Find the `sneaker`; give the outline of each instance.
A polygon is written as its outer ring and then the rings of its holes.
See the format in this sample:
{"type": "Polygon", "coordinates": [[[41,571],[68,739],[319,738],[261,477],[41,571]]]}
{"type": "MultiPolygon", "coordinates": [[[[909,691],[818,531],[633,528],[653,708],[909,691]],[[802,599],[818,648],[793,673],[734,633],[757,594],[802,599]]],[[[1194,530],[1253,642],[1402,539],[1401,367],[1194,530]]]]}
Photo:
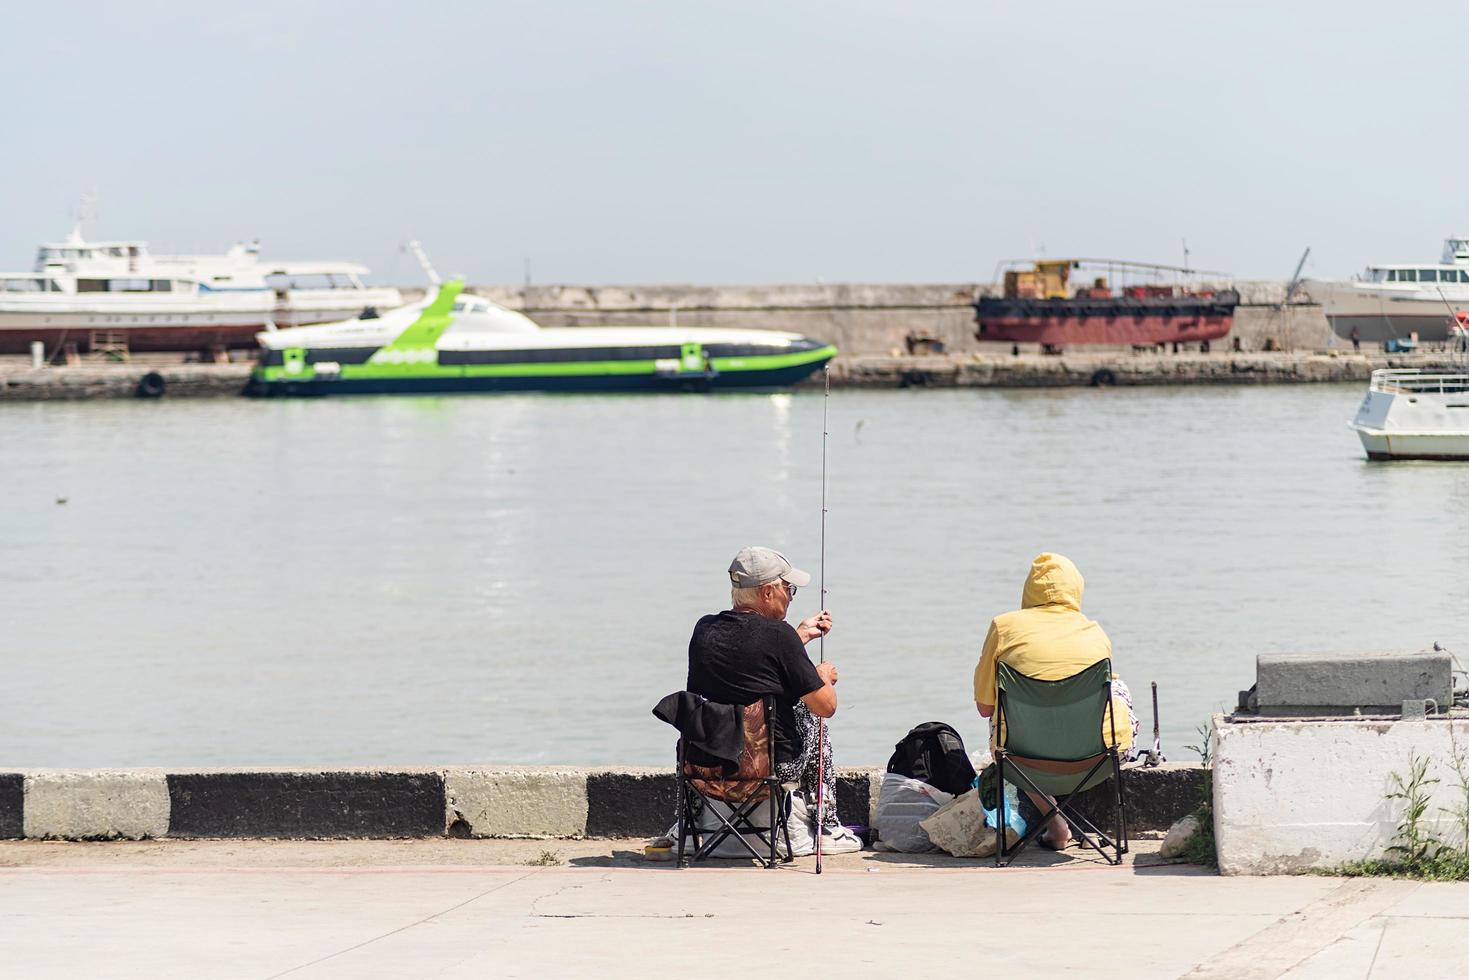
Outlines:
{"type": "Polygon", "coordinates": [[[677,842],[677,836],[678,825],[676,824],[666,832],[652,839],[644,846],[644,860],[655,861],[670,861],[674,859],[677,842]]]}
{"type": "Polygon", "coordinates": [[[862,841],[855,833],[845,826],[839,826],[835,828],[829,828],[822,834],[822,854],[837,854],[858,852],[863,849],[862,841]]]}
{"type": "Polygon", "coordinates": [[[668,862],[675,859],[675,847],[671,844],[660,846],[657,840],[646,845],[644,849],[644,859],[648,861],[668,862]]]}

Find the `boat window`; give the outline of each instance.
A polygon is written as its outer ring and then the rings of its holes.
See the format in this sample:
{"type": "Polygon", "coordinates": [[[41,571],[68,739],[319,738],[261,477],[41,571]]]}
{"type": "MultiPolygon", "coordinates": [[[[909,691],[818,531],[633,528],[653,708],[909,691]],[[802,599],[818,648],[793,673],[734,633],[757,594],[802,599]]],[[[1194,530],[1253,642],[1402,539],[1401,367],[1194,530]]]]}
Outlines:
{"type": "Polygon", "coordinates": [[[147,292],[152,291],[151,280],[145,279],[112,279],[109,284],[109,292],[147,292]]]}
{"type": "Polygon", "coordinates": [[[151,289],[155,292],[171,292],[174,284],[168,280],[151,280],[151,289]]]}
{"type": "Polygon", "coordinates": [[[0,280],[0,291],[16,293],[23,292],[34,292],[53,291],[48,288],[50,281],[30,278],[0,280]]]}
{"type": "Polygon", "coordinates": [[[107,291],[109,280],[103,279],[78,279],[76,283],[76,290],[78,293],[101,292],[107,291]]]}
{"type": "Polygon", "coordinates": [[[1431,269],[1418,270],[1418,282],[1438,282],[1438,271],[1431,269]]]}
{"type": "Polygon", "coordinates": [[[1417,282],[1417,275],[1415,270],[1397,270],[1397,281],[1402,282],[1417,282]]]}
{"type": "Polygon", "coordinates": [[[266,276],[266,282],[273,289],[325,290],[334,289],[356,289],[363,288],[360,282],[353,276],[340,272],[308,273],[273,273],[266,276]]]}

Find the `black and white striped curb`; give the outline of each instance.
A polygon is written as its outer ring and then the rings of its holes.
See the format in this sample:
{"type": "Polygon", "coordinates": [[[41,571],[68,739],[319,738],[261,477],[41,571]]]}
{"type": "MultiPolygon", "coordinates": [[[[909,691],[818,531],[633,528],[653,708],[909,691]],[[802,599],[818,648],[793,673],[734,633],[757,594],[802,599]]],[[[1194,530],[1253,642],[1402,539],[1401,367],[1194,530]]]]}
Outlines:
{"type": "MultiPolygon", "coordinates": [[[[673,819],[677,787],[669,769],[497,768],[302,770],[26,770],[0,772],[0,837],[57,839],[236,838],[596,837],[651,836],[665,831],[673,819]]],[[[1196,766],[1166,766],[1125,772],[1130,827],[1140,830],[1163,829],[1197,806],[1204,773],[1196,766]]],[[[877,798],[880,772],[871,768],[839,771],[837,809],[848,823],[867,823],[877,798]]]]}

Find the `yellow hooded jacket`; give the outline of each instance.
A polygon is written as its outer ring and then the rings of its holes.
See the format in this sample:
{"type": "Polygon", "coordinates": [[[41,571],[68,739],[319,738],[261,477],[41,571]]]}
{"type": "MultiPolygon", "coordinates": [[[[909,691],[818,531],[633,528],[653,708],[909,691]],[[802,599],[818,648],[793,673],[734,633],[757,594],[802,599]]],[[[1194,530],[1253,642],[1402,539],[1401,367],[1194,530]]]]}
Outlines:
{"type": "MultiPolygon", "coordinates": [[[[982,655],[974,674],[975,702],[992,706],[997,702],[996,663],[1000,660],[1026,676],[1048,681],[1065,679],[1111,655],[1111,642],[1099,624],[1080,613],[1084,581],[1077,567],[1065,556],[1045,552],[1035,557],[1023,590],[1022,609],[994,617],[984,642],[982,655]]],[[[1125,749],[1132,744],[1132,719],[1124,700],[1113,696],[1117,748],[1125,749]]],[[[1112,745],[1110,727],[1104,719],[1103,741],[1112,745]]],[[[999,736],[992,725],[992,744],[999,736]]]]}

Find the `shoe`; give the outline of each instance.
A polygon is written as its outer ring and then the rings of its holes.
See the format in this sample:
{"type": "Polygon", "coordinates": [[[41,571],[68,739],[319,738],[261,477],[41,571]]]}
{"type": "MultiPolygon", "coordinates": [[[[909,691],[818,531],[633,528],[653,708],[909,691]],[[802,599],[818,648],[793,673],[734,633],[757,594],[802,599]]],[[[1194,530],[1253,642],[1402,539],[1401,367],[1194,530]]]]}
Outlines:
{"type": "Polygon", "coordinates": [[[823,855],[832,854],[853,853],[863,850],[862,840],[846,826],[839,826],[835,828],[829,828],[823,833],[821,844],[823,855]]]}
{"type": "Polygon", "coordinates": [[[652,839],[644,847],[644,859],[650,861],[674,861],[677,842],[677,825],[675,824],[669,831],[652,839]]]}

